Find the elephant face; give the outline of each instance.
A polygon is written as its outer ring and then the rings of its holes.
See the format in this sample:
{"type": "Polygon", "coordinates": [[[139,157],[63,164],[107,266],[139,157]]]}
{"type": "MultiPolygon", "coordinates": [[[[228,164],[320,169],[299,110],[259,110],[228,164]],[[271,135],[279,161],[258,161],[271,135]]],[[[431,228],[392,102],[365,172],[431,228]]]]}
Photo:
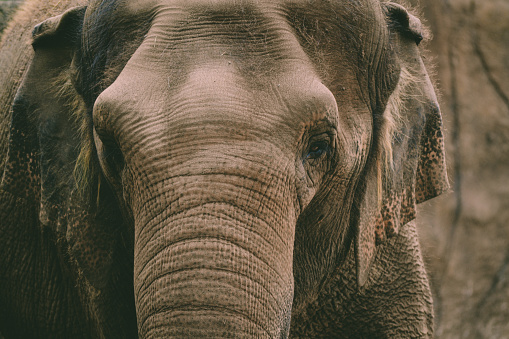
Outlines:
{"type": "Polygon", "coordinates": [[[365,280],[374,251],[375,237],[383,239],[386,229],[397,233],[397,225],[414,218],[415,192],[422,192],[421,201],[437,194],[442,181],[441,119],[432,90],[414,44],[420,33],[415,20],[402,8],[372,1],[342,2],[275,1],[270,3],[221,1],[92,1],[87,8],[77,8],[41,24],[34,30],[35,59],[18,95],[13,121],[25,115],[41,114],[35,128],[40,135],[53,135],[69,128],[76,132],[62,135],[69,152],[55,152],[54,138],[42,138],[32,146],[41,154],[41,221],[66,236],[72,254],[91,288],[108,294],[118,285],[119,253],[131,257],[121,269],[132,271],[138,330],[141,337],[174,336],[252,336],[287,337],[292,313],[301,314],[343,261],[352,240],[355,244],[360,284],[365,280]],[[61,88],[56,101],[35,83],[43,73],[61,88]],[[65,181],[56,195],[55,182],[65,181]],[[54,178],[55,169],[63,179],[54,178]]]}
{"type": "MultiPolygon", "coordinates": [[[[300,261],[293,257],[296,226],[308,234],[323,215],[319,206],[331,199],[338,207],[352,205],[351,195],[367,152],[371,134],[369,121],[370,111],[363,101],[361,89],[354,87],[342,93],[350,99],[341,104],[341,114],[333,93],[318,76],[313,63],[300,45],[298,37],[287,32],[293,29],[275,9],[230,6],[226,14],[214,5],[182,8],[183,13],[162,12],[155,14],[146,36],[112,83],[98,95],[93,104],[93,122],[99,161],[107,179],[122,188],[122,198],[131,211],[134,223],[134,286],[137,299],[139,323],[160,326],[170,321],[176,324],[170,331],[184,331],[178,327],[201,324],[222,331],[224,318],[228,318],[228,332],[279,336],[287,333],[294,294],[294,271],[296,282],[296,291],[315,288],[326,270],[344,254],[347,244],[349,209],[337,215],[336,225],[325,231],[338,242],[324,245],[335,249],[325,265],[306,279],[302,278],[312,262],[323,258],[307,258],[304,252],[300,261]],[[166,312],[156,313],[167,308],[180,310],[176,315],[166,312]],[[152,300],[155,291],[161,291],[165,297],[152,300]],[[306,222],[297,222],[306,209],[306,222]],[[184,21],[188,29],[181,31],[184,21]],[[110,153],[122,155],[115,159],[110,153]]],[[[345,85],[356,77],[348,60],[344,60],[343,73],[334,80],[345,85]]],[[[150,333],[150,329],[141,327],[142,333],[150,333]]],[[[98,74],[114,72],[107,69],[98,74]]]]}

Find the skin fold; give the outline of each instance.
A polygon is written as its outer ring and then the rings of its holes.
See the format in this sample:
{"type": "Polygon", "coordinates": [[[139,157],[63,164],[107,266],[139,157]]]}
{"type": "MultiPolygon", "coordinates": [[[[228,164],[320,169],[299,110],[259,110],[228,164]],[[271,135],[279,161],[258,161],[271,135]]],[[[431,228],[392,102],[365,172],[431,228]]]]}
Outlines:
{"type": "Polygon", "coordinates": [[[0,332],[7,338],[29,337],[96,338],[238,337],[257,338],[320,337],[385,338],[432,337],[432,300],[413,222],[416,204],[438,195],[447,188],[440,113],[433,89],[421,60],[418,45],[425,33],[417,19],[396,3],[321,1],[105,1],[64,3],[64,8],[46,10],[48,19],[34,18],[31,10],[42,4],[30,0],[4,34],[0,51],[1,76],[10,84],[10,91],[2,92],[0,158],[5,164],[0,189],[0,274],[5,278],[0,283],[0,332]],[[31,33],[31,49],[13,39],[31,33]],[[8,62],[20,74],[17,79],[3,71],[8,62]],[[25,58],[7,61],[8,53],[26,54],[25,58]]]}

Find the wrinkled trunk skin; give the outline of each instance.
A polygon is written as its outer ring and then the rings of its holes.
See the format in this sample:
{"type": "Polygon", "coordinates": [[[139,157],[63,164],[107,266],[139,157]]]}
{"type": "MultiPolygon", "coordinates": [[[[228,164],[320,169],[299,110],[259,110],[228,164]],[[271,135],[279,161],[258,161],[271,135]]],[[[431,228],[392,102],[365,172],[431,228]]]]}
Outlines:
{"type": "Polygon", "coordinates": [[[203,168],[215,168],[212,174],[197,173],[165,181],[174,189],[164,195],[168,208],[154,207],[161,201],[149,200],[142,205],[148,210],[162,210],[157,216],[146,214],[136,219],[135,260],[135,291],[139,333],[141,338],[194,337],[263,337],[280,338],[288,335],[293,293],[292,259],[295,218],[293,204],[283,204],[289,194],[282,179],[274,174],[268,173],[249,178],[239,173],[262,173],[268,169],[256,168],[246,169],[247,164],[239,164],[240,160],[235,158],[224,161],[227,168],[218,168],[216,159],[203,168]]]}

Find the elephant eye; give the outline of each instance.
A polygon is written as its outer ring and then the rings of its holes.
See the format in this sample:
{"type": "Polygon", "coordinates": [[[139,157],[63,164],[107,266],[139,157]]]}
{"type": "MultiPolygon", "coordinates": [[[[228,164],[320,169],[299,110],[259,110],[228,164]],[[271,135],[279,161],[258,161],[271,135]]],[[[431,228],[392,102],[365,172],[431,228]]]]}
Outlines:
{"type": "Polygon", "coordinates": [[[305,158],[308,160],[312,160],[317,159],[330,152],[330,142],[327,140],[320,140],[311,143],[305,158]]]}
{"type": "Polygon", "coordinates": [[[101,144],[100,148],[97,146],[100,154],[100,158],[107,164],[110,170],[118,170],[124,166],[124,160],[122,152],[117,142],[114,137],[108,134],[104,131],[100,129],[94,127],[94,131],[99,140],[101,144]]]}

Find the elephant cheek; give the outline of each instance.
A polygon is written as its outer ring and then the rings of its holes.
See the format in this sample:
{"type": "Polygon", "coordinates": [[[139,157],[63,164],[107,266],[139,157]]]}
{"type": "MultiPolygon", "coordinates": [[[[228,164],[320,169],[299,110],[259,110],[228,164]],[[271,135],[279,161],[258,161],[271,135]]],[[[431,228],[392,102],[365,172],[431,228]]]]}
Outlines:
{"type": "Polygon", "coordinates": [[[139,333],[141,338],[170,337],[261,337],[284,338],[288,336],[293,295],[292,255],[293,251],[293,230],[281,232],[280,227],[291,227],[283,213],[275,213],[262,219],[245,210],[234,207],[230,204],[212,203],[202,203],[177,214],[159,218],[152,218],[136,228],[142,229],[137,236],[135,248],[135,291],[139,333]]]}

